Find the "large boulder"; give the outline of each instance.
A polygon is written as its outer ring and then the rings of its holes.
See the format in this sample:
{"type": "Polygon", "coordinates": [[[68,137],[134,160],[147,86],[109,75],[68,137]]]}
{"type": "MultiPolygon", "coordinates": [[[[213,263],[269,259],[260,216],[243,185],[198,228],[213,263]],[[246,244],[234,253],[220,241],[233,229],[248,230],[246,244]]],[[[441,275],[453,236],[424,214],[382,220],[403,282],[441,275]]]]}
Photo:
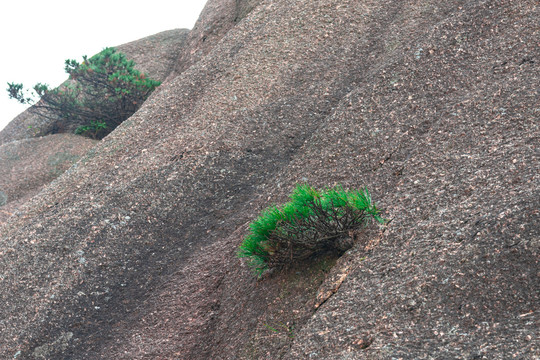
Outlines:
{"type": "Polygon", "coordinates": [[[143,38],[123,45],[116,46],[117,50],[125,54],[127,58],[135,62],[137,70],[147,74],[153,79],[163,82],[171,72],[175,66],[179,55],[185,45],[186,40],[190,31],[186,29],[174,29],[143,38]]]}
{"type": "Polygon", "coordinates": [[[0,194],[0,225],[6,221],[22,204],[38,193],[42,188],[55,179],[72,166],[83,155],[97,143],[97,141],[71,134],[57,134],[44,137],[14,141],[0,146],[0,194]]]}
{"type": "Polygon", "coordinates": [[[167,82],[132,116],[79,161],[78,166],[57,179],[2,228],[0,258],[0,354],[1,358],[92,359],[321,359],[457,358],[474,359],[538,358],[539,354],[538,309],[540,304],[539,259],[539,201],[538,120],[540,74],[537,20],[540,16],[537,1],[438,1],[279,0],[258,4],[246,18],[230,29],[204,57],[167,82]],[[250,222],[263,207],[283,201],[298,181],[322,187],[339,183],[354,189],[366,185],[390,222],[356,235],[356,245],[339,258],[327,254],[257,278],[235,255],[250,222]]]}

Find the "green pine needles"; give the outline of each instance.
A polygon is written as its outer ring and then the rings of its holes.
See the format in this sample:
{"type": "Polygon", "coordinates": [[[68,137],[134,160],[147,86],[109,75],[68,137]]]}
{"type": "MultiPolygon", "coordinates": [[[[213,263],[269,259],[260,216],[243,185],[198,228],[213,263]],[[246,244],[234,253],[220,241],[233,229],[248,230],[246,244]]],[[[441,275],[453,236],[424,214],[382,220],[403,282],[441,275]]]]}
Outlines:
{"type": "Polygon", "coordinates": [[[36,84],[32,90],[24,90],[22,84],[8,83],[8,96],[22,103],[33,105],[29,110],[56,123],[55,128],[59,129],[76,126],[76,133],[86,136],[101,139],[134,113],[161,82],[150,79],[146,74],[135,69],[135,63],[127,59],[125,55],[114,48],[107,48],[91,58],[84,56],[82,63],[72,60],[65,60],[65,70],[69,75],[69,80],[59,87],[52,89],[41,83],[36,84]]]}
{"type": "Polygon", "coordinates": [[[306,184],[298,185],[290,196],[290,201],[280,207],[274,206],[267,209],[250,225],[250,231],[239,248],[238,254],[239,258],[247,258],[250,265],[259,276],[267,269],[283,265],[293,261],[306,258],[314,254],[326,251],[336,251],[343,252],[353,245],[348,232],[367,226],[373,219],[380,223],[386,222],[380,215],[380,211],[372,201],[367,189],[352,191],[345,191],[340,185],[320,192],[306,184]]]}

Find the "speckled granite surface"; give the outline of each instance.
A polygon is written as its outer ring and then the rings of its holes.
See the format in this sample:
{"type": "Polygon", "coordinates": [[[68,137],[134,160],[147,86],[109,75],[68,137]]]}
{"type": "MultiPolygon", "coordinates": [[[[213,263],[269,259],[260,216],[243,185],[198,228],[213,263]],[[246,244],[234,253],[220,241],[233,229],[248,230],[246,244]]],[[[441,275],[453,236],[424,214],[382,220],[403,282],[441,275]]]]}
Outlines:
{"type": "Polygon", "coordinates": [[[539,357],[539,158],[538,153],[540,98],[539,6],[537,1],[434,1],[278,0],[262,2],[224,36],[202,59],[166,84],[133,116],[85,156],[76,169],[60,177],[2,229],[0,259],[0,358],[96,359],[534,359],[539,357]],[[366,185],[391,222],[385,227],[371,229],[359,237],[357,245],[338,259],[318,259],[265,275],[259,282],[234,254],[250,222],[263,207],[283,201],[297,181],[323,187],[338,183],[354,188],[366,185]]]}

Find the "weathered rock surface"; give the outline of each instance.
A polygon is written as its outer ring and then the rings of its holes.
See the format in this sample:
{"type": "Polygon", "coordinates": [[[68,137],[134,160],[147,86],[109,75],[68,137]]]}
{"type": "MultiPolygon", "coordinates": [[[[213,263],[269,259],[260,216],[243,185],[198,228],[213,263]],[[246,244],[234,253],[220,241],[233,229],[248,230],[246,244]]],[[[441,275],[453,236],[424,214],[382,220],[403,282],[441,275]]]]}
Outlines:
{"type": "Polygon", "coordinates": [[[90,151],[73,170],[61,176],[2,228],[0,259],[0,358],[95,359],[386,359],[397,358],[532,359],[540,357],[538,310],[540,304],[539,229],[539,62],[540,12],[537,1],[431,1],[280,0],[261,2],[201,59],[164,85],[138,112],[90,151]],[[295,183],[305,181],[320,187],[341,183],[354,189],[366,185],[391,222],[383,228],[374,227],[358,238],[358,244],[339,259],[324,257],[269,274],[257,282],[235,254],[249,223],[262,208],[285,199],[295,183]]]}
{"type": "MultiPolygon", "coordinates": [[[[177,29],[166,31],[125,44],[116,47],[118,50],[126,54],[129,59],[135,61],[137,69],[142,72],[147,73],[154,79],[164,81],[176,65],[178,57],[185,43],[189,30],[183,29],[177,29]]],[[[0,133],[0,145],[12,141],[43,136],[54,133],[73,132],[73,128],[67,124],[61,128],[54,121],[39,116],[33,113],[29,110],[26,110],[11,121],[0,133]]],[[[104,46],[110,46],[105,43],[104,46]]]]}
{"type": "Polygon", "coordinates": [[[188,35],[190,31],[186,29],[176,29],[165,31],[148,37],[115,47],[121,52],[125,54],[130,59],[134,61],[138,70],[149,75],[153,79],[163,82],[173,70],[177,62],[178,56],[184,47],[188,35]]]}
{"type": "Polygon", "coordinates": [[[27,109],[12,120],[0,131],[0,145],[13,141],[26,139],[43,136],[45,134],[51,129],[50,121],[34,114],[27,109]]]}
{"type": "Polygon", "coordinates": [[[44,137],[14,141],[0,146],[0,225],[6,221],[22,204],[35,195],[46,185],[59,176],[76,162],[83,155],[98,142],[97,141],[71,134],[57,134],[44,137]]]}
{"type": "Polygon", "coordinates": [[[231,29],[239,22],[247,16],[262,0],[214,0],[207,2],[194,27],[189,34],[185,45],[180,53],[175,70],[170,77],[175,77],[204,57],[225,35],[231,29]]]}

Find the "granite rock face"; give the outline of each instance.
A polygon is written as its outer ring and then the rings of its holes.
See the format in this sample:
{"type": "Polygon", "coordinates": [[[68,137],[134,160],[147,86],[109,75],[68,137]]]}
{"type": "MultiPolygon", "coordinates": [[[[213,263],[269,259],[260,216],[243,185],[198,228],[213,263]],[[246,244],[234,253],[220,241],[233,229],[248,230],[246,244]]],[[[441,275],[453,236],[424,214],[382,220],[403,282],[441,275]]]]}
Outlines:
{"type": "MultiPolygon", "coordinates": [[[[1,228],[0,273],[0,358],[96,359],[389,359],[394,358],[533,359],[540,356],[538,317],[540,287],[539,156],[540,10],[537,1],[436,1],[279,0],[260,2],[195,63],[167,81],[133,116],[86,154],[72,170],[59,177],[1,228]],[[390,222],[384,227],[373,226],[356,236],[356,245],[340,257],[324,256],[269,273],[258,281],[235,253],[256,214],[266,206],[284,201],[296,183],[306,181],[319,188],[339,183],[354,189],[366,185],[390,222]]],[[[222,3],[210,0],[207,10],[222,3]]]]}
{"type": "Polygon", "coordinates": [[[239,22],[247,16],[262,0],[213,0],[207,2],[199,18],[194,27],[189,34],[185,45],[180,53],[177,64],[171,77],[175,77],[204,57],[227,33],[231,29],[239,22]]]}
{"type": "Polygon", "coordinates": [[[190,31],[186,29],[173,29],[175,30],[166,31],[125,44],[117,46],[118,51],[126,54],[127,58],[135,62],[137,70],[147,74],[153,79],[163,82],[172,71],[177,63],[177,59],[184,46],[187,38],[190,31]]]}
{"type": "Polygon", "coordinates": [[[97,143],[97,141],[71,134],[57,134],[44,137],[14,141],[0,146],[0,195],[0,225],[25,202],[38,193],[45,186],[66,171],[82,156],[97,143]]]}

